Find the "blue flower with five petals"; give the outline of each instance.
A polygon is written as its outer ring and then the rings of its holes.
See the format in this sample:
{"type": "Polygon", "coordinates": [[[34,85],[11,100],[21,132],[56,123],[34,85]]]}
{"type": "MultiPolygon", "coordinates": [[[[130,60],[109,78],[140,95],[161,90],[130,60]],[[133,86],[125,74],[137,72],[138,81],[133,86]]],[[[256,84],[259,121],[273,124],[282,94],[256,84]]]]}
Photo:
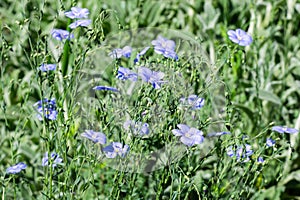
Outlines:
{"type": "Polygon", "coordinates": [[[122,56],[126,58],[128,58],[131,56],[132,48],[130,46],[126,46],[122,48],[118,48],[114,49],[110,54],[109,52],[109,56],[115,59],[118,58],[118,59],[122,57],[122,56]]]}
{"type": "Polygon", "coordinates": [[[175,51],[175,47],[176,45],[174,41],[172,40],[167,39],[162,37],[163,36],[158,36],[156,40],[154,40],[151,42],[154,46],[154,50],[157,54],[161,54],[165,57],[167,58],[171,58],[177,60],[178,60],[178,57],[175,51]]]}
{"type": "Polygon", "coordinates": [[[53,29],[51,33],[52,37],[56,39],[57,40],[62,41],[64,39],[69,39],[67,40],[74,38],[74,35],[69,33],[68,31],[60,29],[53,29]]]}
{"type": "Polygon", "coordinates": [[[82,27],[86,27],[90,25],[91,24],[91,20],[87,19],[83,20],[78,20],[70,24],[69,27],[72,29],[74,29],[80,26],[82,27]]]}
{"type": "Polygon", "coordinates": [[[274,146],[276,142],[274,142],[276,141],[270,138],[267,138],[266,143],[267,146],[270,147],[274,146]]]}
{"type": "Polygon", "coordinates": [[[163,79],[165,74],[163,72],[159,72],[153,71],[145,67],[140,67],[138,71],[139,76],[143,79],[142,80],[148,83],[152,84],[152,85],[155,89],[159,89],[163,83],[167,82],[162,80],[163,79]]]}
{"type": "Polygon", "coordinates": [[[249,34],[244,31],[240,29],[236,29],[235,31],[233,30],[229,30],[227,33],[229,37],[229,38],[232,42],[236,43],[241,46],[247,46],[251,44],[252,42],[252,38],[249,34]]]}
{"type": "MultiPolygon", "coordinates": [[[[53,152],[52,152],[50,156],[51,156],[52,164],[52,166],[53,168],[57,166],[57,164],[63,163],[61,162],[63,161],[62,158],[59,157],[59,155],[53,152]]],[[[42,166],[48,166],[50,164],[48,154],[48,153],[47,151],[44,155],[44,157],[42,159],[42,166]]]]}
{"type": "Polygon", "coordinates": [[[9,167],[6,169],[6,173],[10,174],[14,174],[18,173],[27,168],[27,165],[25,163],[21,162],[13,166],[9,167]]]}
{"type": "Polygon", "coordinates": [[[65,14],[68,17],[72,19],[87,18],[89,14],[89,10],[86,8],[72,7],[70,11],[66,11],[65,14]]]}
{"type": "Polygon", "coordinates": [[[294,128],[290,128],[283,126],[274,126],[273,125],[272,130],[277,132],[279,133],[283,133],[294,134],[299,132],[300,131],[294,128]]]}
{"type": "Polygon", "coordinates": [[[173,129],[172,132],[175,136],[180,136],[180,139],[182,143],[190,147],[196,144],[200,144],[204,142],[203,132],[195,128],[191,128],[188,126],[184,124],[179,124],[176,126],[180,129],[173,129]]]}
{"type": "Polygon", "coordinates": [[[104,152],[107,158],[115,158],[118,154],[121,157],[125,157],[125,155],[129,152],[130,148],[128,145],[124,145],[124,147],[123,148],[123,144],[119,142],[112,142],[111,144],[103,148],[103,152],[104,152]]]}
{"type": "Polygon", "coordinates": [[[137,77],[138,77],[137,73],[135,73],[129,69],[128,68],[120,67],[119,67],[117,76],[115,77],[121,80],[128,80],[128,79],[132,81],[137,81],[137,77]]]}
{"type": "Polygon", "coordinates": [[[56,64],[43,64],[38,68],[42,71],[45,72],[50,71],[54,71],[56,68],[56,64]]]}
{"type": "Polygon", "coordinates": [[[94,142],[94,143],[105,144],[106,144],[106,136],[105,134],[100,132],[96,132],[92,130],[86,130],[85,132],[81,134],[81,136],[86,138],[94,142]]]}

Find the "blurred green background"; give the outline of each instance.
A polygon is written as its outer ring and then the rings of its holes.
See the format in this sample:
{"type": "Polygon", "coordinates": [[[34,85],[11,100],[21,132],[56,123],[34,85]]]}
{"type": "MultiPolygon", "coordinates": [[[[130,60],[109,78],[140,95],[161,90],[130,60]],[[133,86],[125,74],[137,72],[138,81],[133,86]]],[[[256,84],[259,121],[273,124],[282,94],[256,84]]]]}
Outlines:
{"type": "MultiPolygon", "coordinates": [[[[34,163],[41,155],[38,144],[39,138],[38,132],[43,129],[30,120],[33,116],[30,106],[35,100],[39,99],[39,88],[36,78],[36,69],[43,61],[53,61],[49,53],[55,46],[48,49],[50,33],[53,28],[66,29],[68,23],[63,12],[75,6],[90,9],[90,18],[93,22],[91,27],[84,31],[78,30],[83,36],[77,44],[77,48],[70,50],[74,55],[79,52],[91,50],[100,46],[106,37],[121,31],[149,27],[155,27],[179,30],[195,38],[207,54],[212,65],[220,67],[221,71],[220,77],[226,85],[226,96],[229,102],[227,106],[228,112],[227,125],[228,131],[243,133],[255,138],[259,134],[268,127],[271,122],[278,125],[285,125],[300,129],[300,36],[299,32],[300,22],[300,1],[294,0],[280,0],[276,1],[256,0],[194,0],[186,1],[182,0],[162,1],[147,0],[113,1],[105,0],[75,1],[49,0],[45,1],[33,0],[0,0],[0,25],[1,29],[0,46],[1,57],[0,62],[1,85],[0,90],[0,144],[1,148],[0,163],[2,193],[4,193],[5,177],[5,170],[11,163],[11,152],[20,152],[29,162],[34,163]],[[247,48],[238,47],[228,39],[227,31],[238,28],[247,31],[253,38],[253,43],[247,48]]],[[[282,154],[264,171],[263,175],[252,174],[257,180],[247,192],[254,199],[300,199],[300,149],[298,136],[284,136],[288,143],[292,145],[292,157],[288,155],[287,150],[282,150],[282,154]]],[[[211,191],[218,191],[220,199],[238,198],[241,188],[232,196],[223,190],[231,191],[227,181],[222,185],[219,180],[207,186],[212,187],[211,191]],[[220,188],[212,185],[220,183],[220,188]]],[[[142,182],[137,183],[136,190],[148,190],[142,186],[148,181],[155,180],[159,173],[151,177],[141,178],[133,177],[142,182]]],[[[39,196],[33,191],[40,191],[39,185],[35,186],[31,184],[30,188],[21,188],[30,191],[25,199],[39,196]]],[[[195,199],[198,193],[191,191],[183,191],[186,195],[173,197],[180,198],[195,199]]],[[[147,199],[152,198],[156,190],[167,190],[167,180],[159,189],[149,189],[149,195],[147,199]]],[[[101,184],[106,183],[106,178],[100,176],[102,181],[94,182],[96,188],[102,188],[101,184]]],[[[92,190],[86,185],[78,185],[78,191],[92,190]]],[[[41,168],[30,172],[36,175],[41,173],[41,168]]],[[[145,196],[145,192],[136,192],[138,198],[145,196]]],[[[210,162],[210,171],[216,166],[210,162]]],[[[217,197],[208,195],[207,200],[217,197]]],[[[106,193],[100,189],[97,194],[106,193]]],[[[206,188],[199,182],[201,189],[206,188]]],[[[107,172],[112,177],[114,172],[107,172]]],[[[201,173],[206,173],[204,168],[201,173]]]]}

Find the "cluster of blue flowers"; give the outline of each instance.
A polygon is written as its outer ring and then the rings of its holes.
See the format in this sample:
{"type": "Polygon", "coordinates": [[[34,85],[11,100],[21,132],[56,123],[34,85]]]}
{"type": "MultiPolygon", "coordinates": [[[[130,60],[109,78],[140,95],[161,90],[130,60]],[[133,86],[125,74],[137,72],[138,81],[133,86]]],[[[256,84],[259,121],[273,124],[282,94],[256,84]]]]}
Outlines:
{"type": "Polygon", "coordinates": [[[149,128],[149,124],[147,123],[137,122],[133,120],[127,120],[123,125],[124,129],[128,131],[132,131],[134,135],[138,135],[142,136],[144,135],[148,135],[150,131],[149,128]]]}
{"type": "MultiPolygon", "coordinates": [[[[249,46],[253,41],[252,37],[247,33],[244,30],[238,29],[234,30],[229,30],[227,33],[231,41],[241,46],[249,46]]],[[[249,144],[245,144],[245,153],[242,146],[238,146],[234,150],[232,146],[231,146],[227,148],[227,154],[231,157],[235,156],[238,161],[240,161],[242,157],[243,158],[243,162],[246,162],[250,160],[249,158],[253,153],[253,152],[250,145],[249,144]]],[[[272,130],[273,131],[283,134],[283,133],[294,134],[299,132],[298,130],[293,128],[289,128],[285,126],[274,126],[273,125],[272,130]]],[[[272,138],[267,138],[266,142],[266,146],[269,147],[274,147],[276,143],[272,138]]],[[[259,156],[257,160],[258,163],[263,163],[264,161],[263,157],[259,156]]]]}
{"type": "MultiPolygon", "coordinates": [[[[6,171],[7,174],[15,174],[19,173],[27,168],[27,165],[23,162],[22,162],[17,163],[17,164],[7,168],[6,171]]],[[[52,166],[53,168],[57,166],[57,164],[63,163],[61,162],[63,161],[59,156],[59,155],[53,152],[52,151],[51,156],[52,166]]],[[[50,166],[50,164],[48,156],[48,152],[47,151],[44,155],[44,157],[42,159],[42,166],[50,166]]]]}
{"type": "MultiPolygon", "coordinates": [[[[58,114],[56,106],[56,101],[54,98],[50,99],[45,98],[45,99],[39,101],[34,104],[34,106],[38,112],[37,117],[40,121],[47,120],[56,120],[58,114]]],[[[76,21],[70,24],[68,28],[74,29],[78,27],[86,27],[91,24],[91,20],[87,19],[89,14],[89,10],[85,8],[72,7],[70,11],[65,12],[65,16],[72,19],[76,19],[76,21]]],[[[53,29],[51,32],[51,36],[57,40],[61,41],[65,39],[69,40],[74,38],[74,34],[73,34],[66,30],[58,29],[53,29]]],[[[42,166],[48,166],[52,163],[52,167],[56,167],[62,160],[59,155],[54,152],[53,151],[50,155],[52,161],[53,162],[49,162],[48,152],[47,151],[42,159],[42,166]]],[[[27,165],[22,162],[17,164],[8,168],[7,168],[6,172],[10,174],[15,174],[20,172],[25,169],[26,169],[27,165]]],[[[56,70],[57,64],[52,64],[42,63],[38,69],[43,72],[47,72],[56,70]]]]}
{"type": "MultiPolygon", "coordinates": [[[[124,145],[123,147],[123,144],[119,142],[111,142],[109,145],[103,148],[102,149],[105,154],[107,158],[114,158],[118,155],[121,157],[123,157],[128,153],[130,149],[128,145],[124,145]]],[[[92,130],[86,130],[85,132],[80,135],[90,140],[96,144],[105,145],[107,140],[106,136],[105,134],[100,132],[96,132],[92,130]]]]}
{"type": "Polygon", "coordinates": [[[180,98],[180,102],[184,105],[186,105],[190,107],[194,110],[197,110],[203,107],[205,103],[205,99],[203,98],[201,98],[194,94],[191,94],[193,95],[189,95],[186,99],[185,97],[180,98]]]}
{"type": "MultiPolygon", "coordinates": [[[[154,71],[144,66],[139,66],[136,73],[130,69],[119,66],[118,71],[117,78],[121,80],[129,80],[134,82],[138,80],[138,77],[140,77],[142,81],[151,84],[154,89],[160,89],[163,85],[169,81],[164,80],[165,74],[159,71],[154,71]]],[[[191,128],[187,125],[183,124],[177,124],[179,129],[175,129],[172,131],[175,136],[180,136],[180,141],[184,144],[188,146],[192,146],[197,144],[201,144],[204,140],[203,132],[195,128],[191,128]]],[[[154,52],[163,56],[168,59],[172,59],[176,61],[179,59],[175,51],[176,47],[175,41],[164,38],[159,35],[155,41],[154,39],[151,43],[153,46],[154,52]]],[[[124,123],[124,128],[128,131],[132,131],[134,135],[139,135],[141,136],[149,134],[149,127],[148,123],[137,122],[129,120],[124,123]]],[[[183,97],[179,100],[183,105],[187,106],[193,110],[198,110],[202,108],[205,103],[205,99],[201,98],[194,94],[187,96],[187,98],[183,97]]],[[[125,47],[112,50],[108,55],[114,59],[130,58],[132,54],[132,47],[126,45],[125,47]]],[[[138,63],[141,57],[146,54],[151,47],[147,46],[140,52],[139,52],[134,60],[134,64],[138,63]]],[[[97,86],[92,89],[99,90],[109,90],[114,92],[118,92],[119,90],[115,88],[107,86],[97,86]]],[[[219,136],[226,134],[229,134],[229,132],[220,132],[208,134],[208,137],[219,136]]]]}
{"type": "MultiPolygon", "coordinates": [[[[231,156],[229,157],[233,157],[235,156],[237,161],[247,162],[250,160],[250,156],[255,152],[252,149],[251,145],[247,144],[245,144],[245,149],[242,145],[237,147],[229,146],[227,149],[227,155],[231,156]]],[[[285,126],[273,126],[271,129],[271,130],[282,134],[286,133],[290,134],[294,134],[299,132],[300,131],[294,128],[289,128],[285,126]]],[[[267,138],[266,142],[266,146],[269,147],[274,147],[276,143],[276,141],[271,138],[267,138]]],[[[258,164],[259,163],[263,163],[264,161],[263,157],[261,156],[260,155],[257,159],[258,164]]]]}
{"type": "Polygon", "coordinates": [[[37,115],[38,119],[41,121],[43,120],[43,117],[45,117],[45,119],[51,120],[55,120],[57,116],[56,104],[56,100],[54,98],[50,100],[46,98],[44,99],[39,101],[34,104],[34,105],[39,113],[37,115]]]}
{"type": "MultiPolygon", "coordinates": [[[[123,81],[129,80],[134,82],[138,81],[138,76],[143,81],[151,85],[155,89],[159,89],[169,81],[164,80],[165,73],[158,71],[154,71],[144,66],[139,66],[136,73],[132,70],[119,65],[116,78],[123,81]]],[[[152,48],[156,54],[162,55],[164,58],[171,59],[175,61],[179,60],[176,50],[176,45],[174,41],[163,37],[159,35],[156,39],[151,42],[152,47],[148,46],[141,50],[134,59],[134,64],[137,64],[143,56],[147,54],[148,50],[152,48]]],[[[184,124],[177,124],[178,129],[172,129],[173,136],[179,137],[181,142],[188,147],[204,143],[204,135],[202,131],[184,124]]],[[[38,112],[37,118],[40,120],[56,120],[58,114],[56,106],[56,100],[46,98],[34,104],[38,112]]],[[[90,25],[93,20],[87,19],[90,11],[86,8],[72,7],[70,11],[65,11],[65,17],[76,20],[68,26],[71,29],[75,29],[78,27],[86,27],[90,25]]],[[[248,162],[254,153],[251,144],[245,144],[238,146],[229,146],[227,149],[228,156],[235,157],[237,161],[248,162]]],[[[115,158],[118,156],[122,158],[126,156],[130,150],[129,145],[118,142],[111,142],[110,144],[102,148],[102,150],[107,158],[115,158]]],[[[123,128],[127,131],[131,131],[135,135],[144,136],[150,134],[149,123],[137,122],[133,120],[128,120],[123,124],[123,128]]],[[[229,30],[227,33],[231,41],[241,46],[249,46],[252,42],[252,37],[247,33],[240,29],[235,30],[229,30]]],[[[196,94],[192,94],[187,97],[183,97],[179,99],[180,103],[191,108],[193,110],[198,110],[204,107],[205,103],[205,99],[197,96],[196,94]]],[[[81,136],[90,140],[95,144],[106,145],[108,140],[104,133],[91,130],[86,130],[81,136]]],[[[49,153],[47,151],[42,159],[42,166],[46,166],[55,167],[64,161],[56,152],[49,153]]],[[[130,58],[132,54],[132,47],[126,45],[125,47],[113,49],[109,56],[114,59],[130,58]]],[[[60,41],[67,39],[68,40],[73,39],[75,35],[66,30],[58,29],[53,29],[51,33],[52,37],[60,41]]],[[[26,169],[27,165],[22,162],[7,168],[6,172],[9,174],[16,174],[26,169]]],[[[282,134],[285,133],[293,134],[298,133],[297,129],[280,126],[273,126],[272,130],[282,134]]],[[[44,63],[38,68],[43,72],[54,71],[58,65],[44,63]]],[[[109,86],[94,86],[93,90],[119,92],[119,89],[109,86]]],[[[213,137],[225,135],[231,132],[220,132],[207,134],[207,137],[213,137]]],[[[277,143],[271,138],[267,138],[266,147],[274,147],[277,143]]],[[[261,156],[256,161],[260,163],[265,162],[261,156]]]]}
{"type": "MultiPolygon", "coordinates": [[[[119,66],[118,71],[116,78],[123,80],[137,81],[139,76],[144,82],[149,83],[153,86],[153,88],[157,89],[161,88],[162,84],[167,83],[163,79],[165,75],[163,72],[158,71],[154,71],[144,66],[138,68],[137,73],[127,68],[122,67],[124,66],[119,66]]],[[[162,54],[166,58],[170,58],[178,61],[178,57],[175,51],[175,42],[162,37],[163,36],[158,36],[157,40],[153,40],[152,42],[154,50],[157,54],[162,54]]],[[[121,59],[122,57],[126,58],[130,58],[132,53],[132,47],[128,46],[124,46],[126,47],[113,49],[108,55],[112,58],[117,59],[121,59]]],[[[134,64],[138,63],[141,57],[141,56],[145,55],[150,48],[150,46],[147,46],[138,53],[137,54],[134,60],[134,64]]],[[[93,88],[96,90],[109,90],[115,92],[119,90],[112,87],[106,86],[97,86],[93,88]]]]}
{"type": "MultiPolygon", "coordinates": [[[[50,158],[52,165],[53,168],[57,166],[57,164],[58,164],[62,163],[63,159],[62,158],[61,159],[59,155],[54,152],[53,151],[50,155],[51,158],[50,158]]],[[[49,166],[50,164],[48,154],[48,153],[47,151],[44,155],[43,159],[42,160],[42,166],[49,166]]]]}
{"type": "MultiPolygon", "coordinates": [[[[69,28],[74,29],[78,27],[86,27],[90,25],[91,24],[91,20],[89,19],[81,19],[83,18],[87,18],[89,14],[89,10],[86,8],[72,7],[70,11],[65,12],[65,16],[72,19],[76,19],[76,21],[70,24],[69,27],[69,28]]],[[[51,33],[52,37],[56,39],[57,40],[61,41],[65,39],[67,39],[69,40],[74,38],[74,34],[73,34],[66,30],[60,29],[53,29],[51,33]]]]}
{"type": "Polygon", "coordinates": [[[247,144],[235,147],[231,146],[230,145],[227,149],[227,155],[229,155],[231,157],[236,157],[237,161],[239,161],[243,160],[243,162],[248,162],[250,160],[250,156],[254,153],[253,152],[251,145],[247,144]]]}

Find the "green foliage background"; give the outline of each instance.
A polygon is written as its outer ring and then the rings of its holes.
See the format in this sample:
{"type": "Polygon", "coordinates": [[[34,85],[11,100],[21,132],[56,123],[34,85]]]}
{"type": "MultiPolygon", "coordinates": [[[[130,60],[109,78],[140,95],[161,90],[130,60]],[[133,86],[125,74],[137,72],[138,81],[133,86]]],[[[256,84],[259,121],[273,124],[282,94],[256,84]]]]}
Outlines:
{"type": "MultiPolygon", "coordinates": [[[[50,0],[45,1],[33,0],[1,0],[0,5],[0,25],[1,29],[0,46],[1,57],[0,118],[0,178],[2,199],[43,199],[52,198],[77,199],[155,199],[196,199],[200,197],[204,199],[293,199],[300,198],[300,149],[298,136],[280,135],[275,137],[278,144],[277,155],[268,151],[270,158],[261,170],[259,165],[246,165],[241,167],[226,156],[225,149],[234,140],[239,140],[241,134],[245,134],[251,137],[252,141],[263,144],[266,138],[271,135],[270,125],[284,125],[300,129],[300,36],[299,32],[300,20],[300,2],[296,0],[276,1],[259,0],[255,1],[225,0],[156,1],[152,0],[111,1],[107,0],[74,1],[50,0]],[[49,181],[42,178],[48,171],[36,167],[44,152],[41,148],[48,149],[40,144],[41,136],[45,136],[46,142],[48,130],[34,121],[35,115],[31,105],[39,99],[43,90],[38,81],[40,75],[36,69],[41,63],[54,61],[49,52],[54,49],[47,49],[51,30],[55,28],[66,29],[68,22],[62,13],[75,5],[89,9],[93,25],[87,30],[76,30],[75,34],[82,36],[70,51],[69,68],[79,69],[83,66],[85,53],[97,48],[101,45],[104,39],[117,32],[139,28],[154,27],[179,30],[195,38],[206,52],[212,64],[221,68],[220,77],[226,85],[227,111],[226,126],[234,136],[218,140],[214,154],[201,159],[196,156],[198,149],[174,166],[164,168],[149,175],[118,172],[97,161],[96,157],[88,153],[76,138],[78,134],[74,116],[70,110],[76,108],[76,102],[69,101],[68,121],[64,121],[64,115],[59,116],[59,122],[51,127],[56,130],[49,145],[56,146],[55,137],[64,139],[65,144],[72,143],[63,156],[64,160],[69,160],[71,164],[65,172],[63,168],[55,174],[56,195],[49,197],[47,191],[49,181]],[[253,36],[253,43],[247,48],[238,47],[228,39],[227,31],[237,27],[247,31],[253,36]],[[23,176],[12,180],[5,172],[6,168],[17,162],[20,157],[28,163],[30,168],[23,176]],[[79,165],[86,159],[90,164],[79,165]],[[84,159],[82,151],[89,155],[84,159]]],[[[63,85],[70,90],[65,95],[73,96],[72,85],[63,85]]],[[[66,82],[73,83],[71,74],[65,77],[66,82]]],[[[62,57],[58,59],[63,62],[67,58],[62,57]]],[[[256,147],[262,152],[264,147],[256,147]]]]}

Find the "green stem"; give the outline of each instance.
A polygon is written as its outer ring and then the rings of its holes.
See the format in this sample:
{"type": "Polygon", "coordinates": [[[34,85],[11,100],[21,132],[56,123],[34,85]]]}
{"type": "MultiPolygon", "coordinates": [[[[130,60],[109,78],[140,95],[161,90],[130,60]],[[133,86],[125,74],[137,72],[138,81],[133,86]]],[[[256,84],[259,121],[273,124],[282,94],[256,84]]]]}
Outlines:
{"type": "MultiPolygon", "coordinates": [[[[62,60],[62,74],[64,78],[67,74],[68,66],[69,62],[70,50],[70,39],[71,38],[67,39],[64,45],[62,60]]],[[[70,31],[69,24],[71,23],[71,19],[69,19],[67,25],[67,31],[71,32],[70,31]]]]}
{"type": "Polygon", "coordinates": [[[64,43],[64,47],[62,59],[62,74],[64,78],[67,74],[68,67],[69,61],[69,55],[70,47],[69,40],[66,40],[65,45],[64,43]]]}

